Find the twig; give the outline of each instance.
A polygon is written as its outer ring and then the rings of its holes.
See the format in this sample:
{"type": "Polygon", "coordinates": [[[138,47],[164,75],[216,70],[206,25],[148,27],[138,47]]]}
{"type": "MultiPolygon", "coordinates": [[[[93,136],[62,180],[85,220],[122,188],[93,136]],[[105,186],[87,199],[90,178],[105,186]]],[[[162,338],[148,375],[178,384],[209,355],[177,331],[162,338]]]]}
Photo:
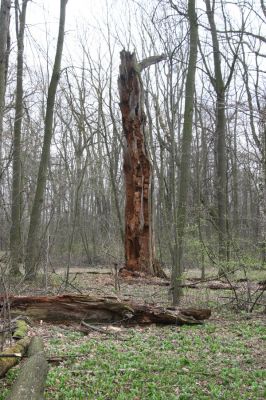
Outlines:
{"type": "Polygon", "coordinates": [[[12,353],[8,354],[10,353],[6,353],[4,354],[0,354],[0,358],[9,358],[13,357],[17,358],[21,358],[24,356],[20,353],[12,353]]]}
{"type": "MultiPolygon", "coordinates": [[[[225,296],[221,296],[223,297],[220,297],[220,299],[228,299],[233,301],[237,300],[233,297],[225,296]]],[[[241,302],[254,305],[255,302],[254,301],[250,301],[242,299],[241,298],[241,302]]],[[[265,306],[265,304],[256,302],[256,305],[261,306],[265,306]]],[[[251,310],[250,312],[252,312],[251,310]]],[[[261,293],[260,294],[261,296],[261,293]]]]}
{"type": "Polygon", "coordinates": [[[123,341],[127,341],[129,339],[125,338],[122,338],[121,335],[118,334],[118,332],[111,332],[107,330],[105,330],[101,328],[99,328],[93,325],[91,325],[83,321],[81,321],[81,325],[85,327],[90,330],[91,330],[104,334],[109,335],[115,337],[115,338],[123,341]]]}
{"type": "Polygon", "coordinates": [[[258,305],[262,305],[258,303],[258,301],[262,296],[265,290],[266,290],[266,286],[264,286],[264,287],[258,295],[253,303],[253,305],[251,306],[249,311],[252,312],[256,304],[258,305]]]}
{"type": "Polygon", "coordinates": [[[55,272],[54,272],[56,276],[58,276],[61,280],[61,284],[59,288],[57,293],[59,294],[64,284],[66,288],[68,286],[69,286],[73,288],[75,290],[80,294],[83,294],[82,290],[81,290],[70,282],[68,280],[68,282],[64,279],[60,275],[55,272]]]}
{"type": "Polygon", "coordinates": [[[83,321],[81,321],[81,325],[91,330],[106,334],[113,334],[113,332],[110,332],[101,328],[99,328],[95,326],[89,324],[83,321]]]}
{"type": "Polygon", "coordinates": [[[239,304],[239,300],[236,289],[235,288],[232,284],[225,271],[223,271],[224,276],[230,286],[234,293],[236,301],[237,301],[237,304],[239,304]]]}

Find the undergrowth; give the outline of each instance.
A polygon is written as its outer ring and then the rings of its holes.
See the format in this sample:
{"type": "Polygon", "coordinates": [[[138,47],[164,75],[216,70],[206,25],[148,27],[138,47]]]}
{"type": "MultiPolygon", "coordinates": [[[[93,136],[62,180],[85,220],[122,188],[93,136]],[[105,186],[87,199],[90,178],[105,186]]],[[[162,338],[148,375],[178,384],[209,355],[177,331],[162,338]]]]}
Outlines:
{"type": "MultiPolygon", "coordinates": [[[[265,385],[266,375],[263,363],[263,347],[266,337],[262,320],[237,320],[212,321],[201,326],[165,327],[139,327],[122,330],[117,336],[92,333],[86,337],[76,332],[50,327],[50,338],[47,346],[50,355],[67,356],[58,366],[50,366],[47,382],[46,399],[80,399],[97,400],[178,399],[182,400],[201,399],[263,399],[266,395],[265,385]]],[[[16,374],[16,369],[9,372],[5,382],[5,388],[1,391],[0,400],[4,399],[16,374]]]]}
{"type": "MultiPolygon", "coordinates": [[[[93,331],[86,336],[70,328],[45,324],[35,328],[34,334],[44,337],[47,357],[63,357],[59,364],[50,363],[45,395],[46,400],[171,400],[175,399],[184,400],[262,400],[266,397],[265,346],[266,335],[265,326],[262,319],[264,307],[259,306],[253,314],[233,309],[230,299],[234,294],[227,290],[189,289],[185,291],[184,306],[208,307],[212,308],[212,317],[202,325],[190,326],[160,326],[121,328],[121,331],[105,334],[93,331]]],[[[169,303],[167,287],[163,286],[136,284],[130,285],[122,281],[120,295],[139,301],[165,305],[169,303]]],[[[85,278],[79,274],[73,283],[81,288],[94,288],[94,295],[113,294],[114,290],[112,276],[92,276],[87,274],[85,278]]],[[[19,366],[10,370],[5,378],[0,380],[0,400],[6,399],[19,370],[19,366]]]]}

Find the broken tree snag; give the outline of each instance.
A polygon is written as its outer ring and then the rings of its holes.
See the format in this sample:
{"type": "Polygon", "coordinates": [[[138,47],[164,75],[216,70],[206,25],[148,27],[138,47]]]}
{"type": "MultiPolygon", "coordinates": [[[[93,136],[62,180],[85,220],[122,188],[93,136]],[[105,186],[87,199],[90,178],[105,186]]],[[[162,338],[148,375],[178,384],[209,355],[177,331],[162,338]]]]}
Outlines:
{"type": "Polygon", "coordinates": [[[165,308],[119,300],[115,297],[96,297],[85,295],[61,295],[63,296],[45,297],[10,297],[11,314],[24,314],[36,320],[43,320],[49,322],[81,322],[79,321],[111,323],[118,321],[127,324],[147,324],[151,323],[168,324],[193,324],[209,318],[211,314],[210,309],[176,308],[165,308]]]}
{"type": "Polygon", "coordinates": [[[12,387],[10,395],[8,398],[10,400],[40,400],[44,398],[44,391],[45,383],[48,371],[48,363],[45,357],[43,352],[44,346],[43,342],[41,338],[33,338],[30,344],[28,355],[29,357],[27,361],[21,366],[21,369],[17,379],[12,387]]]}
{"type": "Polygon", "coordinates": [[[3,377],[9,369],[16,365],[20,359],[25,353],[28,347],[30,342],[30,338],[26,337],[16,342],[16,344],[10,347],[3,352],[3,354],[16,354],[19,356],[15,357],[2,357],[2,359],[0,355],[0,377],[3,377]]]}
{"type": "Polygon", "coordinates": [[[145,68],[160,61],[166,57],[162,56],[156,56],[148,58],[137,64],[135,53],[131,53],[127,51],[123,50],[120,54],[121,61],[118,82],[124,139],[124,157],[123,166],[125,182],[125,269],[131,272],[142,272],[155,275],[163,272],[155,268],[154,257],[154,250],[151,217],[151,179],[152,175],[151,164],[145,142],[145,128],[146,118],[144,110],[143,91],[143,86],[140,72],[145,68]]]}

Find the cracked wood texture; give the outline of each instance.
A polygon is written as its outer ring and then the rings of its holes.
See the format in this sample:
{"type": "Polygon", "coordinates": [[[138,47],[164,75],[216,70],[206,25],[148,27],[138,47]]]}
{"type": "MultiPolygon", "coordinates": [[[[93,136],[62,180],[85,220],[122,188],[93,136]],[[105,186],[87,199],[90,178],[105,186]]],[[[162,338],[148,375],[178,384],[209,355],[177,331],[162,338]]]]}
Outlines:
{"type": "MultiPolygon", "coordinates": [[[[74,295],[48,296],[50,297],[40,296],[20,296],[14,297],[10,296],[10,307],[12,315],[25,315],[34,320],[43,320],[49,322],[79,322],[83,320],[90,322],[95,322],[110,323],[118,321],[131,325],[156,323],[163,324],[194,324],[201,323],[202,320],[210,318],[211,310],[207,309],[181,308],[164,308],[146,304],[139,304],[128,301],[123,301],[115,297],[108,296],[102,297],[97,297],[86,295],[74,295]]],[[[0,295],[0,312],[3,298],[0,295]]]]}
{"type": "Polygon", "coordinates": [[[146,118],[143,105],[143,88],[140,73],[140,69],[136,60],[135,54],[123,50],[120,54],[121,60],[118,83],[120,98],[120,107],[122,115],[123,132],[125,141],[124,146],[124,160],[123,164],[125,183],[125,194],[126,198],[125,211],[125,257],[126,265],[125,269],[131,272],[143,272],[154,275],[156,274],[153,252],[151,221],[150,189],[151,183],[151,165],[145,143],[145,122],[146,118]]]}

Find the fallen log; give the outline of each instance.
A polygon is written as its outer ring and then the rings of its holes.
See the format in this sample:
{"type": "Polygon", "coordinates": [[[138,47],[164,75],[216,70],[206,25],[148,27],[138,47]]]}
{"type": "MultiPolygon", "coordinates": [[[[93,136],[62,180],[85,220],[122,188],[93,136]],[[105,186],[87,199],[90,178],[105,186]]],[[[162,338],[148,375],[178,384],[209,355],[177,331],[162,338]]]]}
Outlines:
{"type": "Polygon", "coordinates": [[[47,375],[48,371],[48,363],[44,355],[43,351],[44,347],[42,339],[37,337],[32,339],[29,348],[28,354],[29,358],[27,360],[22,366],[18,377],[12,387],[11,392],[8,398],[10,400],[40,400],[44,398],[44,388],[47,375]]]}
{"type": "Polygon", "coordinates": [[[41,337],[36,336],[32,338],[27,352],[28,357],[30,357],[40,352],[44,352],[44,343],[41,337]]]}
{"type": "MultiPolygon", "coordinates": [[[[232,284],[219,281],[215,280],[216,281],[206,281],[196,280],[192,279],[180,285],[180,287],[190,289],[201,289],[220,290],[235,290],[239,289],[239,285],[232,284]]],[[[167,287],[171,286],[171,282],[169,280],[153,278],[151,279],[142,278],[140,279],[135,276],[122,276],[125,281],[129,284],[135,284],[160,286],[167,287]]]]}
{"type": "Polygon", "coordinates": [[[26,337],[18,341],[12,346],[7,349],[3,352],[3,355],[8,354],[15,354],[18,356],[16,357],[13,356],[9,357],[1,357],[1,354],[0,357],[0,377],[3,377],[9,369],[16,365],[20,359],[25,353],[28,347],[30,342],[30,338],[26,337]]]}
{"type": "Polygon", "coordinates": [[[227,283],[220,282],[216,281],[218,282],[212,282],[205,284],[206,283],[199,284],[202,282],[186,283],[179,285],[183,288],[193,289],[197,289],[202,290],[202,289],[219,290],[235,290],[239,289],[239,286],[227,283]]]}
{"type": "MultiPolygon", "coordinates": [[[[151,323],[168,324],[193,324],[209,318],[211,314],[210,309],[178,308],[165,308],[144,304],[138,304],[127,301],[122,301],[115,297],[108,296],[104,297],[95,297],[87,295],[63,295],[48,297],[43,296],[39,297],[10,297],[10,301],[11,315],[21,314],[26,315],[36,320],[43,320],[49,322],[85,321],[90,322],[106,322],[110,323],[120,321],[126,324],[147,324],[151,323]]],[[[0,308],[1,306],[1,296],[0,298],[0,308]]]]}

